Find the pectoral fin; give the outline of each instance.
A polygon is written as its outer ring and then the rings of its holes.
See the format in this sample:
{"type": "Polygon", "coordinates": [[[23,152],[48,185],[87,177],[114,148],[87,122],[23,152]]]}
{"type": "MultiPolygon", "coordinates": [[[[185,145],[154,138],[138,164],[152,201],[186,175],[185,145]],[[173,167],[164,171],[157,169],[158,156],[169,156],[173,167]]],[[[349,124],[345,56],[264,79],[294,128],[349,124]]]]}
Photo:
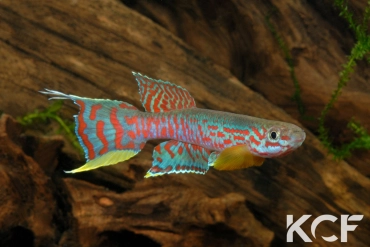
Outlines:
{"type": "Polygon", "coordinates": [[[264,158],[251,154],[246,146],[242,145],[238,145],[240,146],[235,146],[224,149],[221,153],[216,152],[212,153],[209,158],[209,166],[214,166],[215,169],[220,170],[234,170],[247,168],[253,166],[260,166],[264,162],[264,158]]]}

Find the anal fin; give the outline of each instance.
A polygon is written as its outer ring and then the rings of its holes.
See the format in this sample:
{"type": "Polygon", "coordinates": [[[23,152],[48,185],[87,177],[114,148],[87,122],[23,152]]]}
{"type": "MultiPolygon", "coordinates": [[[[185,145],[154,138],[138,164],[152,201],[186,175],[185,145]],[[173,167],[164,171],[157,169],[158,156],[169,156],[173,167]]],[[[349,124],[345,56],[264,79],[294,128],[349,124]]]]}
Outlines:
{"type": "Polygon", "coordinates": [[[235,146],[224,149],[222,152],[213,152],[210,156],[208,162],[209,166],[213,166],[216,170],[234,170],[247,168],[253,166],[260,166],[264,162],[264,158],[251,154],[248,149],[245,145],[238,145],[240,146],[235,146]]]}
{"type": "Polygon", "coordinates": [[[202,147],[195,145],[181,142],[173,140],[169,140],[160,144],[154,148],[153,157],[154,158],[152,166],[144,177],[150,177],[173,173],[190,173],[205,174],[208,170],[208,159],[210,151],[202,147]]]}

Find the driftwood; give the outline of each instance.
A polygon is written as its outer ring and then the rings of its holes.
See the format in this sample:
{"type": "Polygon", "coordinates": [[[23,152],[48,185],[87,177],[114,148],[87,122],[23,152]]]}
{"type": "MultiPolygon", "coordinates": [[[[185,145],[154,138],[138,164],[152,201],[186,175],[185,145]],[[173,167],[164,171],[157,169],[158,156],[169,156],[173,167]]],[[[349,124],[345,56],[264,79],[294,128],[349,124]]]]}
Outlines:
{"type": "MultiPolygon", "coordinates": [[[[0,224],[1,246],[21,240],[24,247],[33,243],[37,246],[286,246],[286,214],[293,214],[295,220],[305,214],[320,215],[363,214],[364,218],[355,231],[349,233],[348,244],[352,246],[367,246],[370,242],[370,187],[368,163],[360,159],[350,159],[352,166],[345,161],[334,161],[314,135],[307,128],[307,139],[301,148],[284,158],[267,160],[261,167],[223,173],[212,169],[205,175],[171,175],[147,179],[142,178],[151,165],[151,152],[157,142],[150,142],[139,155],[128,161],[117,165],[75,175],[66,175],[63,171],[79,166],[84,161],[77,161],[60,149],[64,142],[62,138],[24,135],[12,118],[2,114],[0,129],[1,205],[0,224]]],[[[152,77],[171,81],[188,89],[200,107],[234,112],[299,124],[295,104],[288,99],[293,91],[286,64],[268,29],[263,23],[265,13],[270,10],[259,1],[254,1],[243,7],[242,1],[231,1],[224,6],[212,3],[216,13],[201,14],[208,6],[197,6],[195,2],[181,7],[188,11],[141,0],[132,7],[152,18],[155,22],[116,0],[47,1],[1,0],[0,8],[0,109],[13,116],[19,116],[38,108],[47,107],[50,103],[37,91],[48,88],[86,97],[119,99],[140,107],[138,89],[130,71],[137,71],[152,77]],[[228,30],[235,30],[234,36],[227,30],[220,29],[229,23],[228,30]],[[264,97],[253,91],[249,87],[261,93],[264,97]]],[[[297,4],[288,7],[274,3],[279,13],[275,20],[278,26],[289,26],[283,35],[292,49],[297,52],[296,73],[301,76],[303,98],[310,114],[321,110],[336,83],[338,70],[346,55],[340,44],[332,41],[349,34],[337,27],[338,19],[327,23],[323,9],[330,4],[325,1],[308,6],[297,4]]],[[[352,115],[353,111],[341,110],[348,102],[364,123],[368,123],[369,88],[365,83],[369,71],[360,66],[363,71],[353,78],[350,91],[343,94],[342,100],[331,114],[329,120],[339,124],[352,115]]],[[[316,236],[340,236],[340,224],[327,222],[317,227],[316,236]]],[[[64,118],[71,119],[78,109],[70,102],[66,102],[62,114],[64,118]]],[[[331,243],[311,237],[318,246],[343,246],[339,241],[331,243]]],[[[293,246],[312,246],[295,235],[293,246]]],[[[301,227],[309,234],[312,218],[301,227]]],[[[344,37],[341,41],[349,49],[352,39],[344,37]]],[[[315,127],[303,122],[310,130],[315,127]]]]}

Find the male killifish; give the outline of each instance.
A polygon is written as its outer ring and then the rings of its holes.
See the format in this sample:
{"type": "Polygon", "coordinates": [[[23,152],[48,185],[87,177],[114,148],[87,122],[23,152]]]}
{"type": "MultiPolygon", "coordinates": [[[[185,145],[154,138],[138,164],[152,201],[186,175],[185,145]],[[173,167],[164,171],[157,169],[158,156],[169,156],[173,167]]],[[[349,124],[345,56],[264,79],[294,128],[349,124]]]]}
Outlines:
{"type": "Polygon", "coordinates": [[[225,112],[197,108],[194,100],[186,89],[166,81],[152,79],[139,73],[132,72],[138,83],[141,100],[146,112],[140,111],[132,105],[121,101],[101,99],[94,99],[75,96],[47,89],[42,93],[52,95],[51,99],[72,99],[80,108],[80,113],[75,116],[76,126],[76,134],[85,152],[87,163],[79,168],[69,171],[72,173],[90,170],[103,166],[112,165],[135,156],[144,146],[148,140],[157,139],[171,139],[160,144],[154,148],[152,166],[145,177],[174,173],[192,173],[203,174],[207,172],[210,165],[219,170],[232,170],[261,165],[265,158],[277,157],[287,154],[300,146],[305,139],[305,132],[297,126],[289,123],[274,121],[225,112]]]}

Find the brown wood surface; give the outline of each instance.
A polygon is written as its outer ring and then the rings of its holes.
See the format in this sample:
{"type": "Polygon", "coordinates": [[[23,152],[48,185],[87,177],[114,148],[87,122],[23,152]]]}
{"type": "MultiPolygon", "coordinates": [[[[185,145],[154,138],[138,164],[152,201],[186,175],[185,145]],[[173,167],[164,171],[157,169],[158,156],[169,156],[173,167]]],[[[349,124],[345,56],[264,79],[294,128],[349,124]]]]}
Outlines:
{"type": "MultiPolygon", "coordinates": [[[[227,111],[290,122],[298,124],[295,103],[289,100],[293,90],[287,66],[279,49],[264,22],[265,15],[274,5],[279,14],[272,19],[280,27],[292,50],[298,52],[296,72],[302,84],[303,97],[310,114],[317,113],[327,100],[338,78],[338,72],[353,41],[349,33],[341,30],[339,18],[330,22],[322,8],[329,5],[328,1],[309,5],[297,2],[284,5],[278,1],[232,1],[223,5],[218,1],[212,1],[212,5],[201,5],[201,1],[192,1],[184,5],[168,6],[151,1],[139,1],[130,8],[115,0],[92,1],[88,0],[54,1],[0,0],[0,110],[15,117],[51,104],[46,97],[38,93],[43,87],[86,97],[119,99],[141,107],[137,86],[130,71],[137,71],[152,77],[171,81],[188,89],[195,99],[198,107],[227,111]],[[215,13],[204,12],[212,6],[215,13]]],[[[60,148],[64,140],[58,137],[30,136],[22,132],[8,115],[2,115],[0,130],[0,208],[0,237],[5,241],[20,240],[21,236],[38,246],[178,246],[286,246],[286,214],[293,214],[296,220],[304,214],[320,215],[363,214],[364,218],[355,231],[349,233],[348,246],[368,246],[370,242],[370,188],[368,160],[352,158],[350,166],[346,161],[334,161],[314,135],[307,128],[307,139],[301,148],[284,158],[267,160],[261,167],[223,173],[212,169],[205,175],[171,175],[147,179],[142,178],[151,165],[151,155],[155,142],[149,142],[141,153],[127,162],[81,174],[68,175],[62,172],[82,164],[60,148]]],[[[360,63],[359,70],[328,120],[339,124],[356,110],[362,122],[369,123],[369,108],[362,106],[369,103],[368,70],[360,63]],[[343,107],[349,103],[352,111],[343,107]]],[[[316,236],[340,235],[340,224],[325,222],[317,228],[316,236]]],[[[70,102],[66,102],[61,116],[70,120],[78,109],[70,102]]],[[[346,246],[338,241],[329,244],[318,237],[314,242],[319,246],[346,246]]],[[[288,246],[312,246],[295,236],[295,243],[288,246]]],[[[302,227],[309,235],[312,218],[302,227]]],[[[361,5],[354,1],[354,8],[360,9],[361,5]]],[[[304,121],[305,127],[314,128],[304,121]]]]}

